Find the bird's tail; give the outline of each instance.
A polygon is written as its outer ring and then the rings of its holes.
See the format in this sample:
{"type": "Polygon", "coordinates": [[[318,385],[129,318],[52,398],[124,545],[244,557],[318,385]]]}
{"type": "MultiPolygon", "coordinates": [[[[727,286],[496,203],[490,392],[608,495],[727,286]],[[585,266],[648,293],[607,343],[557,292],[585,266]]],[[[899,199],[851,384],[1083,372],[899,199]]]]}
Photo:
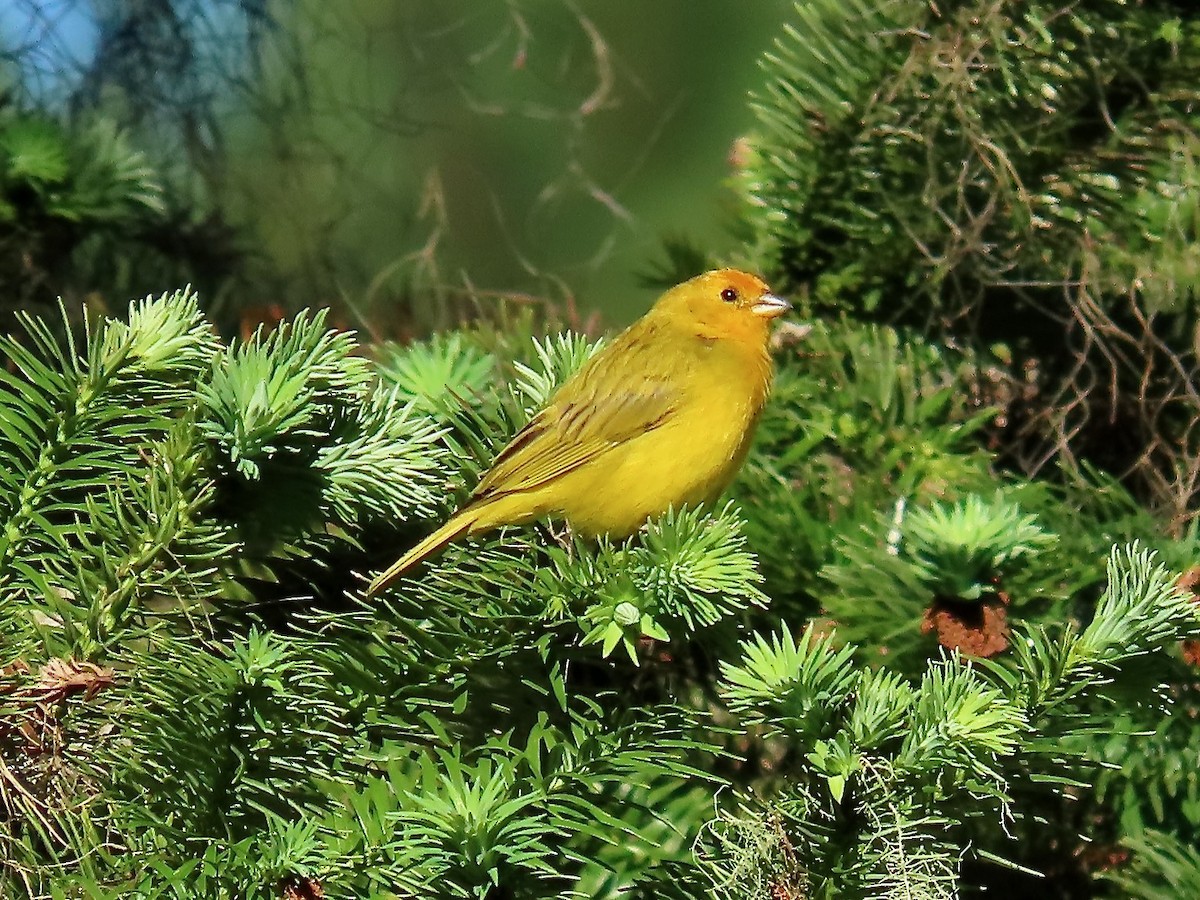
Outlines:
{"type": "Polygon", "coordinates": [[[471,510],[463,510],[407,552],[385,570],[374,578],[367,589],[367,597],[376,595],[406,572],[427,558],[437,553],[450,543],[465,534],[477,520],[477,516],[471,510]]]}

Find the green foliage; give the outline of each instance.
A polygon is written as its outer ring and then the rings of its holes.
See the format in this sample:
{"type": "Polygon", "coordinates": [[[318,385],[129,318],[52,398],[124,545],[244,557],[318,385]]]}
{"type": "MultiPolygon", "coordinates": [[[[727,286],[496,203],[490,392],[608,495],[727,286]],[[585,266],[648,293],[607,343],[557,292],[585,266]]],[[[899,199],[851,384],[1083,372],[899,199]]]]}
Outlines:
{"type": "MultiPolygon", "coordinates": [[[[615,894],[658,863],[684,860],[712,799],[694,762],[717,750],[691,727],[692,716],[651,696],[616,698],[629,678],[607,655],[619,642],[636,664],[651,652],[641,637],[683,640],[765,600],[734,511],[679,510],[625,545],[524,547],[524,559],[490,549],[449,567],[369,608],[355,597],[360,583],[343,565],[368,531],[433,514],[439,486],[469,461],[453,454],[473,426],[511,426],[587,357],[592,345],[570,337],[538,344],[516,390],[477,398],[439,396],[423,408],[418,390],[447,359],[467,359],[449,369],[482,378],[484,357],[451,341],[444,352],[393,350],[394,385],[379,381],[349,334],[330,330],[319,313],[222,347],[186,292],[132,304],[127,321],[101,320],[78,338],[59,339],[41,322],[29,322],[32,347],[11,337],[2,344],[11,368],[0,369],[0,444],[5,531],[0,570],[6,602],[0,609],[5,655],[0,697],[21,727],[0,726],[5,778],[0,885],[30,895],[276,897],[283,886],[305,878],[352,896],[488,896],[512,889],[524,896],[557,896],[566,887],[593,895],[615,894]],[[588,634],[615,621],[632,628],[604,646],[589,647],[588,634]],[[512,589],[507,605],[491,597],[500,582],[512,589]]],[[[475,436],[473,446],[492,452],[505,435],[475,436]]]]}
{"type": "MultiPolygon", "coordinates": [[[[767,82],[756,103],[764,131],[748,177],[766,237],[765,249],[798,279],[816,278],[813,299],[841,310],[853,308],[893,317],[902,309],[923,316],[981,302],[977,291],[998,281],[1060,280],[1079,262],[1085,235],[1114,243],[1113,256],[1123,252],[1127,240],[1144,241],[1136,225],[1186,220],[1188,191],[1178,188],[1182,154],[1196,123],[1187,107],[1195,81],[1194,60],[1185,50],[1196,39],[1192,17],[1111,0],[1081,4],[1062,16],[1053,4],[965,3],[944,10],[917,2],[857,2],[798,4],[795,18],[766,59],[767,82]],[[1160,118],[1174,115],[1177,131],[1157,129],[1160,118]],[[1032,233],[1040,237],[1036,245],[1020,246],[1032,233]]],[[[1015,311],[1011,293],[991,300],[1015,311]]]]}
{"type": "Polygon", "coordinates": [[[515,396],[519,397],[529,415],[543,407],[556,386],[561,384],[582,367],[585,362],[601,348],[603,342],[590,340],[584,335],[565,334],[534,342],[534,358],[532,364],[516,363],[515,396]]]}
{"type": "Polygon", "coordinates": [[[1,629],[18,648],[38,630],[49,647],[70,648],[90,658],[128,615],[134,595],[147,596],[160,587],[153,573],[163,554],[178,550],[180,567],[162,575],[182,578],[190,560],[203,570],[228,545],[217,527],[196,521],[196,510],[208,500],[212,489],[197,465],[198,447],[180,438],[179,417],[187,412],[186,396],[179,383],[199,376],[214,343],[198,312],[194,298],[181,294],[133,305],[128,324],[112,322],[85,336],[86,345],[80,354],[72,341],[61,346],[44,323],[29,321],[32,350],[5,337],[0,345],[17,372],[0,377],[0,419],[4,424],[0,450],[4,473],[0,506],[5,516],[4,538],[0,544],[0,584],[8,597],[27,597],[47,618],[33,621],[7,615],[1,629]],[[102,522],[109,527],[93,532],[87,522],[102,522]],[[79,566],[80,558],[100,565],[79,566]],[[164,478],[161,466],[174,470],[164,478]]]}
{"type": "Polygon", "coordinates": [[[70,282],[63,270],[78,262],[86,244],[106,244],[109,251],[137,229],[163,223],[166,211],[162,181],[146,159],[110,121],[100,119],[91,124],[70,129],[45,116],[19,113],[0,104],[0,226],[0,285],[4,298],[0,306],[7,314],[6,328],[13,327],[12,311],[35,305],[42,308],[70,282]]]}
{"type": "Polygon", "coordinates": [[[761,635],[743,647],[745,662],[740,668],[725,664],[722,672],[725,699],[731,711],[742,715],[749,724],[778,724],[788,729],[787,733],[823,733],[822,723],[848,698],[855,685],[846,665],[853,651],[845,647],[835,650],[831,634],[820,639],[807,629],[798,644],[789,633],[777,634],[769,640],[761,635]]]}
{"type": "Polygon", "coordinates": [[[1192,675],[1176,660],[1138,656],[1147,639],[1160,648],[1192,626],[1182,622],[1170,574],[1150,572],[1139,555],[1108,563],[1116,586],[1128,571],[1139,583],[1102,593],[1111,545],[1144,537],[1179,571],[1197,558],[1193,538],[1163,538],[1163,528],[1119,483],[1095,469],[1061,470],[1055,480],[1016,482],[979,448],[991,412],[978,407],[977,359],[868,325],[818,326],[802,341],[784,339],[779,380],[755,450],[738,485],[748,532],[761,559],[773,613],[797,609],[819,623],[799,639],[777,627],[747,642],[742,664],[722,667],[724,700],[755,735],[746,751],[772,788],[753,812],[722,813],[707,835],[702,867],[729,897],[754,896],[754,884],[801,896],[953,895],[959,886],[1006,883],[989,861],[996,855],[1031,869],[1082,869],[1041,848],[1078,846],[1080,833],[1102,842],[1165,821],[1191,835],[1187,753],[1173,756],[1193,732],[1185,709],[1164,713],[1160,681],[1183,698],[1192,675]],[[1000,608],[996,665],[974,663],[984,681],[934,676],[939,635],[925,624],[930,609],[945,599],[1000,608]],[[917,762],[941,760],[948,770],[913,788],[918,803],[894,786],[901,776],[915,778],[917,762]],[[879,834],[870,849],[844,835],[846,823],[874,822],[879,834]],[[1096,662],[1116,633],[1131,655],[1116,669],[1096,662]],[[843,875],[842,854],[879,860],[876,869],[843,875]],[[850,805],[843,824],[826,811],[832,801],[850,805]],[[1139,599],[1136,608],[1112,609],[1117,597],[1139,599]],[[1054,796],[1059,788],[1078,798],[1073,809],[1054,796]],[[859,797],[887,796],[879,809],[859,797]],[[797,833],[815,850],[805,857],[797,833]],[[944,744],[956,732],[964,744],[944,744]]]}
{"type": "Polygon", "coordinates": [[[998,581],[1007,565],[1016,559],[1054,544],[1056,538],[1039,527],[1034,515],[1022,515],[1020,507],[1002,501],[989,505],[973,494],[963,502],[952,506],[936,504],[915,511],[904,520],[901,539],[906,555],[910,556],[919,576],[935,596],[975,600],[998,581]]]}
{"type": "Polygon", "coordinates": [[[400,387],[389,391],[376,383],[368,361],[355,354],[356,346],[350,334],[327,330],[324,311],[309,317],[305,312],[266,335],[260,328],[250,339],[216,355],[210,381],[198,387],[198,428],[214,450],[214,462],[225,472],[223,498],[239,505],[231,513],[240,525],[241,536],[266,557],[281,552],[285,543],[327,522],[352,532],[372,522],[403,520],[430,514],[435,502],[438,470],[446,453],[434,420],[416,411],[415,401],[402,406],[400,387]],[[276,518],[281,508],[287,509],[289,522],[282,528],[276,518]]]}
{"type": "Polygon", "coordinates": [[[82,304],[95,311],[118,310],[148,285],[191,284],[202,288],[211,304],[217,291],[246,276],[247,243],[225,220],[223,213],[207,205],[196,189],[196,179],[170,178],[161,160],[154,161],[133,136],[105,115],[58,116],[14,106],[9,97],[0,98],[0,324],[6,332],[21,327],[16,313],[23,310],[53,317],[57,300],[68,297],[71,314],[82,304]]]}
{"type": "Polygon", "coordinates": [[[583,566],[563,550],[551,550],[554,590],[568,589],[568,596],[589,599],[580,621],[585,633],[583,644],[601,643],[606,658],[619,644],[637,665],[639,643],[645,638],[669,642],[671,633],[689,635],[753,605],[765,605],[767,601],[757,586],[761,580],[737,519],[730,506],[709,517],[696,510],[671,511],[650,525],[638,540],[617,548],[603,541],[593,555],[577,543],[574,550],[583,566]]]}
{"type": "Polygon", "coordinates": [[[1137,839],[1153,828],[1170,829],[1177,834],[1192,835],[1200,832],[1200,729],[1194,684],[1190,671],[1176,672],[1170,692],[1171,703],[1164,717],[1156,709],[1132,708],[1123,710],[1103,740],[1087,743],[1081,750],[1096,761],[1120,760],[1120,768],[1103,768],[1096,777],[1097,798],[1115,814],[1114,828],[1123,835],[1137,839]]]}
{"type": "Polygon", "coordinates": [[[446,414],[483,394],[494,382],[496,362],[490,355],[466,339],[460,332],[436,336],[429,341],[402,347],[391,343],[378,349],[376,365],[381,380],[395,387],[399,397],[414,404],[421,411],[432,415],[446,414]],[[445,406],[447,399],[451,402],[448,410],[445,406]]]}
{"type": "MultiPolygon", "coordinates": [[[[982,633],[987,627],[977,604],[1003,596],[1003,602],[1024,614],[1035,603],[1063,599],[1056,552],[1057,536],[1043,528],[1034,514],[1025,514],[1000,491],[990,503],[973,493],[954,504],[939,502],[913,508],[900,496],[888,511],[879,513],[836,538],[831,560],[820,572],[824,583],[815,588],[823,610],[837,623],[845,639],[869,647],[892,667],[919,669],[937,641],[923,625],[928,611],[947,602],[962,604],[959,612],[982,633]]],[[[1096,570],[1087,585],[1101,576],[1096,570]]]]}
{"type": "Polygon", "coordinates": [[[327,331],[323,312],[310,319],[303,313],[292,322],[284,324],[264,337],[261,327],[249,341],[217,359],[211,383],[200,390],[209,420],[201,425],[207,437],[216,442],[222,454],[228,456],[240,475],[251,481],[260,478],[260,464],[286,451],[289,440],[299,446],[329,430],[330,421],[316,418],[323,413],[332,419],[345,399],[363,395],[370,385],[370,370],[365,360],[351,357],[353,342],[347,334],[327,331]]]}
{"type": "MultiPolygon", "coordinates": [[[[1122,696],[1149,697],[1141,666],[1193,626],[1170,575],[1137,549],[1113,555],[1103,596],[1101,561],[1059,566],[1061,547],[1094,549],[1147,523],[1122,493],[1000,485],[971,439],[984,420],[939,351],[882,329],[827,325],[792,347],[742,490],[772,484],[771,505],[672,510],[623,543],[559,539],[511,529],[454,547],[370,606],[359,595],[366,553],[394,554],[393,535],[442,509],[596,345],[573,335],[533,343],[510,388],[495,390],[486,333],[383,351],[379,379],[351,338],[310,314],[223,347],[186,292],[132,304],[127,320],[98,320],[79,336],[60,339],[33,320],[28,343],[6,338],[0,380],[3,530],[0,623],[8,658],[0,684],[0,748],[5,767],[2,885],[20,897],[268,897],[318,886],[332,896],[751,896],[763,890],[813,897],[954,896],[963,859],[1026,858],[1010,834],[1037,835],[1050,788],[1085,785],[1106,749],[1088,740],[1122,696]],[[918,628],[921,611],[942,591],[984,595],[999,582],[1011,593],[1015,635],[1007,654],[986,663],[930,656],[936,644],[918,628]],[[839,626],[797,633],[780,614],[798,596],[824,608],[839,626]],[[829,561],[791,586],[782,579],[796,558],[829,561]],[[836,455],[844,482],[819,480],[836,455]]],[[[1107,780],[1096,800],[1114,803],[1127,824],[1143,811],[1107,780]]],[[[1107,751],[1136,760],[1137,738],[1110,734],[1107,751]]],[[[1164,779],[1162,803],[1186,805],[1188,790],[1164,779]]],[[[1165,543],[1174,560],[1188,560],[1195,542],[1165,543]]],[[[1147,707],[1136,727],[1160,724],[1147,707]]],[[[1165,809],[1154,821],[1190,821],[1165,809]]]]}
{"type": "Polygon", "coordinates": [[[0,152],[4,161],[3,179],[4,196],[0,208],[0,221],[15,223],[25,216],[75,223],[109,224],[133,221],[146,213],[163,213],[162,187],[142,154],[134,150],[111,122],[101,120],[75,136],[52,120],[33,116],[19,116],[9,112],[4,117],[0,131],[0,152]]]}
{"type": "Polygon", "coordinates": [[[1153,898],[1194,896],[1200,889],[1200,853],[1195,846],[1187,845],[1171,834],[1160,832],[1148,832],[1143,838],[1127,840],[1126,845],[1133,855],[1132,863],[1128,868],[1107,873],[1105,877],[1131,900],[1149,900],[1153,898]]]}
{"type": "Polygon", "coordinates": [[[862,521],[899,496],[923,501],[941,496],[950,484],[964,490],[991,485],[987,456],[980,451],[976,437],[993,413],[972,397],[962,355],[882,326],[816,323],[801,340],[785,339],[772,399],[759,429],[755,453],[748,462],[735,492],[746,508],[754,508],[746,532],[762,558],[768,594],[778,601],[816,592],[818,571],[830,560],[835,537],[857,531],[862,521]]]}
{"type": "MultiPolygon", "coordinates": [[[[789,751],[784,796],[793,796],[804,814],[790,823],[768,808],[761,813],[761,834],[781,827],[789,853],[811,882],[810,896],[952,896],[961,845],[952,837],[968,824],[990,836],[975,852],[1003,849],[1005,829],[1027,815],[1013,790],[1024,779],[1062,781],[1065,775],[1061,741],[1068,736],[1088,733],[1097,724],[1086,704],[1108,685],[1114,669],[1136,655],[1162,649],[1181,627],[1194,627],[1195,613],[1151,553],[1134,548],[1114,552],[1109,564],[1109,583],[1090,624],[1080,632],[1068,629],[1053,637],[1037,629],[1015,641],[1011,664],[970,665],[954,656],[930,666],[915,685],[891,673],[854,667],[852,646],[837,647],[831,634],[817,639],[810,628],[797,643],[786,633],[767,640],[761,636],[743,645],[744,663],[722,667],[723,690],[732,711],[782,737],[789,751]],[[1124,637],[1118,645],[1108,639],[1118,632],[1124,637]]],[[[708,843],[709,865],[728,876],[741,865],[742,848],[720,839],[708,843]]]]}
{"type": "Polygon", "coordinates": [[[1082,460],[1135,475],[1138,490],[1182,523],[1195,508],[1194,447],[1197,298],[1197,171],[1200,20],[1193,4],[1094,0],[1073,4],[976,0],[952,4],[818,0],[799,4],[763,63],[765,83],[756,95],[759,128],[740,180],[761,269],[800,289],[812,310],[919,327],[974,349],[1001,345],[1014,359],[1023,382],[1009,412],[1023,421],[1007,451],[1029,473],[1055,454],[1071,466],[1082,460]]]}

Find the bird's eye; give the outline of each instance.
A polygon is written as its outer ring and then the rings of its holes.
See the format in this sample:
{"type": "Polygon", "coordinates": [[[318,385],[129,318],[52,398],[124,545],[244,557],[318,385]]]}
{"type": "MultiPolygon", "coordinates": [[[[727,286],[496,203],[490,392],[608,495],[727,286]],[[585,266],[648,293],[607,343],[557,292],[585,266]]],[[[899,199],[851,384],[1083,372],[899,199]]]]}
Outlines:
{"type": "Polygon", "coordinates": [[[738,293],[733,287],[727,287],[722,290],[720,295],[722,300],[728,303],[732,303],[738,299],[738,293]]]}

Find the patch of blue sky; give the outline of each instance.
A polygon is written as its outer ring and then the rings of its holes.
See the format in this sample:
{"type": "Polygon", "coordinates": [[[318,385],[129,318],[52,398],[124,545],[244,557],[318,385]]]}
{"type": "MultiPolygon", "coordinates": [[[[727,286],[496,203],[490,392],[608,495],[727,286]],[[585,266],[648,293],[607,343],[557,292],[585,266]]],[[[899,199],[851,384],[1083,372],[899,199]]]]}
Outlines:
{"type": "Polygon", "coordinates": [[[67,97],[91,64],[97,50],[99,35],[93,4],[87,0],[0,0],[0,47],[7,58],[17,60],[25,89],[40,101],[50,103],[67,97]]]}

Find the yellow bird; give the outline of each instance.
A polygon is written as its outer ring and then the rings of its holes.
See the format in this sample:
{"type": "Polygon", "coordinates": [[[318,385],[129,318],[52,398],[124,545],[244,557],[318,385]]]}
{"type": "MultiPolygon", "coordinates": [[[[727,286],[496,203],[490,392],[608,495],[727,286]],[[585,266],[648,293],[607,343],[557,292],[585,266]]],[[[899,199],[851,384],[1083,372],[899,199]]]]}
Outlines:
{"type": "Polygon", "coordinates": [[[367,594],[376,594],[407,571],[456,539],[549,516],[563,517],[577,534],[624,538],[670,507],[715,501],[743,462],[770,388],[772,368],[768,345],[771,320],[791,309],[756,276],[731,268],[704,273],[667,291],[645,316],[623,332],[554,393],[545,406],[501,451],[464,506],[445,523],[373,580],[367,594]]]}

